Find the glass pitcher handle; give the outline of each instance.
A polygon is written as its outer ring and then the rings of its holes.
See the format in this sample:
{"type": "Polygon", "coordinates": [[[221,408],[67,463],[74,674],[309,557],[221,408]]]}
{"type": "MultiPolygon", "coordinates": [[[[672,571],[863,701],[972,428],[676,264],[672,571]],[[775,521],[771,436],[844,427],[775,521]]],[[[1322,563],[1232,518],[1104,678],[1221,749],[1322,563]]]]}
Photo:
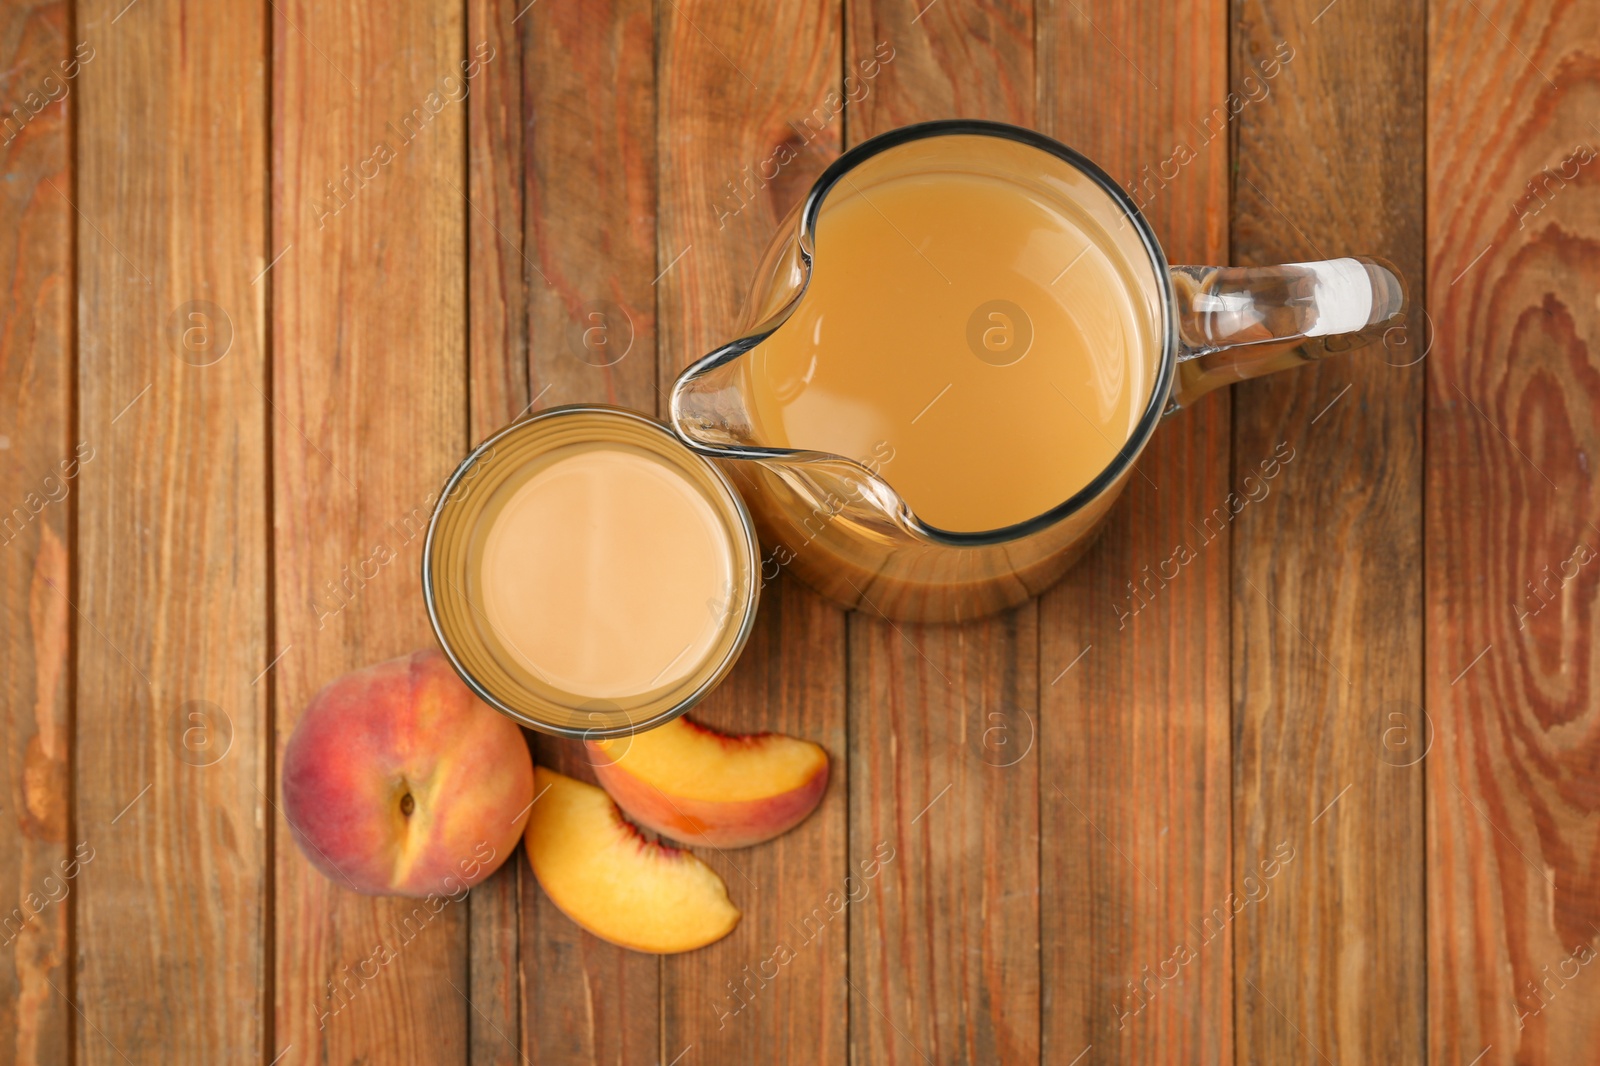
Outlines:
{"type": "Polygon", "coordinates": [[[1405,288],[1395,267],[1382,260],[1363,256],[1265,267],[1174,266],[1170,270],[1177,301],[1180,336],[1178,363],[1167,414],[1187,406],[1217,387],[1363,347],[1396,327],[1405,308],[1405,288]]]}

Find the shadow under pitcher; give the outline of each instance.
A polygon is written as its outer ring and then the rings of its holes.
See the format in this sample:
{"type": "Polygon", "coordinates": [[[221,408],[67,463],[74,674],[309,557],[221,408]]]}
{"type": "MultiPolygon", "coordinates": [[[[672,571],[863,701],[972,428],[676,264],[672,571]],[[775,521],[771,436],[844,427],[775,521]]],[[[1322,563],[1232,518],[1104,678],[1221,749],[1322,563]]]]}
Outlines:
{"type": "Polygon", "coordinates": [[[677,380],[670,398],[671,428],[690,448],[720,463],[741,489],[760,531],[764,580],[784,569],[845,606],[911,621],[964,621],[1006,609],[1044,591],[1084,554],[1160,420],[1219,386],[1362,346],[1396,325],[1404,311],[1404,288],[1393,266],[1367,256],[1260,268],[1169,266],[1150,226],[1124,191],[1084,156],[1039,133],[1005,124],[959,120],[904,127],[863,143],[830,165],[782,227],[764,257],[744,315],[741,336],[694,363],[677,380]]]}

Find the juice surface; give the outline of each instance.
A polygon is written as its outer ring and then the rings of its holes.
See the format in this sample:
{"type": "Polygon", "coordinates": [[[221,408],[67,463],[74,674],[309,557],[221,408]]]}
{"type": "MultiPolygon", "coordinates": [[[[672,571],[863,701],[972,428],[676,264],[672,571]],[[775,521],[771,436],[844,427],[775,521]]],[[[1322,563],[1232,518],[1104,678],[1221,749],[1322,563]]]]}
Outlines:
{"type": "Polygon", "coordinates": [[[1149,399],[1157,344],[1148,309],[1149,264],[1129,265],[1089,215],[1070,201],[993,175],[942,172],[899,176],[858,189],[847,177],[830,191],[818,217],[815,260],[808,289],[792,316],[745,359],[756,437],[774,446],[829,452],[873,464],[923,522],[947,531],[973,532],[1001,528],[1036,516],[1064,502],[1105,468],[1128,439],[1149,399]]]}
{"type": "Polygon", "coordinates": [[[483,613],[502,646],[527,669],[550,684],[580,697],[611,698],[638,695],[679,680],[701,665],[725,624],[716,607],[734,580],[730,534],[709,501],[685,475],[659,459],[623,446],[576,449],[533,471],[493,517],[478,561],[483,613]]]}

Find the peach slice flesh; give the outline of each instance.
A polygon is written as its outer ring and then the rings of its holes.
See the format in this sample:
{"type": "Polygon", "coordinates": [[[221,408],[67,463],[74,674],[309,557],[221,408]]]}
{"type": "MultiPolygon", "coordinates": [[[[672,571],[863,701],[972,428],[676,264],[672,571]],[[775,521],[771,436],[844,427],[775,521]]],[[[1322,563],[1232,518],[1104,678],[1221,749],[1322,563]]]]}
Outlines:
{"type": "Polygon", "coordinates": [[[625,820],[604,790],[539,766],[535,768],[536,797],[526,828],[525,843],[530,865],[545,894],[572,920],[601,939],[644,953],[667,954],[689,951],[721,939],[734,928],[742,915],[729,899],[722,878],[692,854],[647,840],[625,820]]]}
{"type": "Polygon", "coordinates": [[[825,750],[813,743],[781,734],[726,735],[680,717],[656,728],[630,737],[588,742],[598,780],[632,819],[674,840],[723,848],[742,847],[772,839],[797,825],[817,806],[826,791],[830,764],[825,750]]]}

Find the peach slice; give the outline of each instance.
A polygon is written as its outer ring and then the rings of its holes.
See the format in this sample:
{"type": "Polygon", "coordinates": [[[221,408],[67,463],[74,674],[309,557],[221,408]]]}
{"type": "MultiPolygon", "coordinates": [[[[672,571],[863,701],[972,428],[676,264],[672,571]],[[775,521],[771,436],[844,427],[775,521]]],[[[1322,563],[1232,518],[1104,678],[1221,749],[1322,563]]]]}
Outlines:
{"type": "Polygon", "coordinates": [[[526,829],[525,844],[532,871],[550,900],[574,922],[600,938],[636,951],[658,954],[680,953],[713,943],[728,934],[741,919],[720,877],[691,853],[647,840],[624,819],[604,790],[539,766],[535,768],[536,797],[526,829]]]}
{"type": "Polygon", "coordinates": [[[742,847],[772,839],[797,825],[819,804],[826,790],[829,773],[828,753],[819,745],[782,734],[726,735],[680,717],[656,728],[630,737],[587,742],[598,779],[627,814],[641,824],[674,840],[723,848],[742,847]]]}

